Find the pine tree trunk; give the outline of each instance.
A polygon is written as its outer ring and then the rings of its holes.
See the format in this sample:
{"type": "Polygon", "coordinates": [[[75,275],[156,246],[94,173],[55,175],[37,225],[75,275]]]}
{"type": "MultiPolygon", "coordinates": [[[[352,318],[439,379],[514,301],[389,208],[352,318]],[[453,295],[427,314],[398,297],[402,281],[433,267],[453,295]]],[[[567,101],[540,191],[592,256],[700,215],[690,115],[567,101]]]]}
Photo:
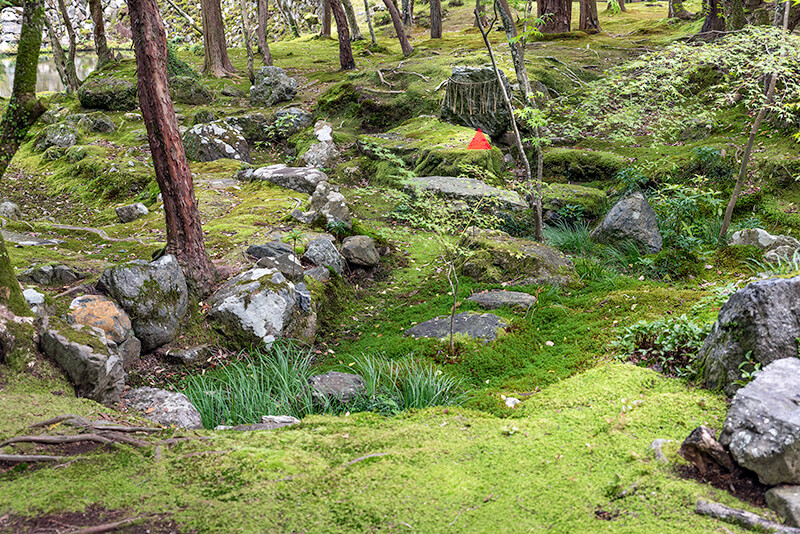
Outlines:
{"type": "MultiPolygon", "coordinates": [[[[10,101],[0,121],[0,177],[4,176],[11,160],[26,137],[29,130],[46,110],[45,106],[36,98],[35,91],[37,78],[39,53],[42,45],[42,34],[44,23],[43,0],[24,0],[21,32],[19,38],[14,81],[10,101]]],[[[5,244],[0,235],[0,304],[8,306],[11,311],[18,315],[31,315],[30,309],[25,300],[9,260],[5,244]]]]}
{"type": "Polygon", "coordinates": [[[704,5],[705,18],[704,23],[701,29],[700,34],[711,32],[725,31],[726,27],[725,21],[720,0],[705,0],[704,5]]]}
{"type": "Polygon", "coordinates": [[[257,35],[258,46],[261,52],[265,66],[273,66],[273,60],[269,46],[267,37],[269,17],[268,16],[268,0],[257,0],[257,16],[258,20],[257,35]]]}
{"type": "Polygon", "coordinates": [[[204,62],[203,73],[219,78],[233,75],[236,71],[229,60],[222,15],[220,4],[220,0],[201,0],[201,4],[204,50],[204,62]]]}
{"type": "Polygon", "coordinates": [[[166,36],[156,0],[128,0],[138,73],[138,90],[140,105],[147,132],[156,178],[163,197],[167,234],[166,253],[175,255],[182,267],[191,290],[202,297],[211,292],[216,280],[216,272],[206,253],[200,216],[194,193],[192,178],[168,89],[166,62],[167,52],[166,36]]]}
{"type": "Polygon", "coordinates": [[[383,0],[384,4],[389,12],[393,23],[394,28],[401,46],[402,52],[404,57],[408,57],[414,50],[407,38],[400,13],[392,0],[383,0]]]}
{"type": "Polygon", "coordinates": [[[286,19],[289,25],[293,35],[296,39],[300,37],[300,32],[297,24],[293,14],[289,5],[283,2],[283,0],[276,0],[276,4],[283,15],[286,19]]]}
{"type": "Polygon", "coordinates": [[[342,4],[344,8],[350,31],[350,35],[351,41],[355,41],[364,40],[364,38],[360,31],[353,6],[351,0],[341,0],[342,4]]]}
{"type": "Polygon", "coordinates": [[[545,19],[544,24],[538,30],[543,33],[565,33],[570,31],[571,21],[571,7],[572,5],[570,0],[538,0],[538,17],[545,19]]]}
{"type": "Polygon", "coordinates": [[[255,81],[254,72],[254,65],[253,52],[250,41],[250,33],[248,19],[247,3],[246,0],[240,0],[240,4],[242,24],[242,30],[247,56],[247,61],[248,77],[252,85],[255,81]]]}
{"type": "Polygon", "coordinates": [[[374,47],[377,43],[373,25],[372,21],[372,17],[370,7],[368,3],[368,0],[364,0],[365,12],[371,39],[371,42],[374,47]]]}
{"type": "Polygon", "coordinates": [[[93,29],[96,51],[98,58],[98,69],[106,64],[114,61],[113,55],[107,44],[105,33],[103,9],[101,0],[89,0],[89,7],[91,16],[93,23],[93,29]]]}
{"type": "Polygon", "coordinates": [[[599,33],[601,30],[598,13],[597,0],[580,0],[579,30],[589,33],[599,33]]]}
{"type": "Polygon", "coordinates": [[[332,30],[331,27],[331,7],[330,0],[322,0],[323,6],[323,18],[321,28],[321,36],[329,38],[331,37],[332,30]]]}
{"type": "Polygon", "coordinates": [[[431,38],[442,38],[443,28],[442,13],[441,0],[430,0],[430,17],[431,23],[430,32],[431,38]]]}
{"type": "Polygon", "coordinates": [[[345,13],[340,0],[330,0],[331,10],[336,23],[339,45],[339,49],[340,65],[342,70],[351,70],[355,68],[355,61],[352,53],[352,49],[350,43],[350,37],[345,13]]]}
{"type": "Polygon", "coordinates": [[[401,4],[402,8],[403,23],[410,26],[414,24],[413,15],[413,0],[402,0],[401,4]]]}

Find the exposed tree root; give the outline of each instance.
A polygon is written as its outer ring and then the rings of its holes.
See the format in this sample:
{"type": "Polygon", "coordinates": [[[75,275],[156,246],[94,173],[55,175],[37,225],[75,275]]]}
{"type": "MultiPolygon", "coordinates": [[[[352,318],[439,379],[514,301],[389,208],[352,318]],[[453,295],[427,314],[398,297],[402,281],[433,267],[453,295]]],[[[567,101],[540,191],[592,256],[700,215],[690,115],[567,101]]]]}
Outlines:
{"type": "Polygon", "coordinates": [[[0,461],[11,463],[28,463],[33,462],[56,461],[62,461],[67,459],[68,457],[47,455],[26,455],[4,454],[0,454],[0,461]]]}
{"type": "Polygon", "coordinates": [[[713,517],[742,527],[750,530],[783,534],[800,534],[800,528],[790,527],[765,519],[758,515],[753,513],[728,507],[722,504],[699,500],[694,511],[698,514],[713,517]]]}

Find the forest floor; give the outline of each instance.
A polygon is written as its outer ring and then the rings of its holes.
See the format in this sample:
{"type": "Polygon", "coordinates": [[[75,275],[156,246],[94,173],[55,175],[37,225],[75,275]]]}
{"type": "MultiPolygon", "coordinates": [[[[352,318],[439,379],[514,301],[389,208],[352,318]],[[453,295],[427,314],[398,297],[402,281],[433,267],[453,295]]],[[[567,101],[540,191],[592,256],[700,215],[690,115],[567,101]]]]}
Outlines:
{"type": "MultiPolygon", "coordinates": [[[[669,276],[649,270],[647,258],[609,265],[582,252],[574,255],[578,283],[564,288],[522,286],[539,299],[527,313],[504,309],[495,312],[512,323],[507,333],[488,346],[460,339],[457,355],[450,355],[444,342],[412,340],[402,335],[409,326],[450,312],[453,297],[439,261],[440,243],[433,232],[404,224],[389,215],[397,204],[386,185],[348,168],[347,161],[331,173],[349,202],[358,232],[370,235],[391,249],[373,275],[351,274],[327,303],[331,308],[313,348],[319,370],[345,369],[361,354],[379,354],[394,361],[413,355],[464,381],[469,388],[463,405],[412,410],[389,418],[369,412],[306,416],[299,425],[271,432],[190,431],[169,429],[147,436],[142,448],[118,443],[87,448],[31,444],[26,452],[72,457],[54,465],[0,463],[0,532],[65,532],[113,522],[126,532],[525,532],[737,532],[741,529],[693,513],[699,498],[770,515],[752,488],[718,489],[695,479],[676,449],[697,425],[721,429],[729,399],[687,381],[628,363],[614,343],[637,321],[671,320],[705,326],[713,322],[725,296],[755,275],[752,265],[734,251],[706,249],[696,256],[691,276],[669,276]],[[650,445],[663,438],[667,462],[658,461],[650,445]],[[501,396],[520,398],[523,402],[511,410],[501,396]]],[[[62,263],[82,271],[91,284],[108,266],[131,259],[147,259],[164,244],[165,229],[139,123],[125,120],[123,113],[108,113],[120,127],[115,133],[88,135],[82,141],[90,155],[81,165],[43,159],[30,142],[23,146],[0,187],[3,196],[20,204],[25,221],[7,221],[5,230],[59,240],[55,247],[11,247],[8,254],[19,273],[32,264],[62,263]],[[117,223],[114,207],[141,200],[152,207],[150,215],[126,225],[117,223]],[[60,224],[103,230],[114,242],[91,230],[60,228],[60,224]],[[127,169],[124,173],[107,172],[114,165],[127,169]]],[[[354,43],[358,69],[347,74],[337,70],[337,41],[306,37],[272,43],[274,62],[303,83],[294,104],[333,122],[336,142],[358,170],[364,161],[356,146],[357,135],[392,129],[412,117],[433,123],[443,93],[434,90],[456,65],[483,65],[488,59],[477,31],[471,28],[471,8],[452,6],[445,18],[445,38],[430,41],[421,28],[413,34],[414,55],[404,61],[386,26],[378,26],[380,50],[371,51],[365,42],[354,43]],[[334,106],[320,113],[319,103],[346,82],[373,96],[374,114],[334,106]],[[376,70],[396,73],[391,82],[406,93],[388,96],[376,70]]],[[[665,20],[667,2],[629,3],[627,13],[601,13],[602,34],[528,42],[528,68],[549,86],[575,93],[613,68],[698,31],[700,21],[673,24],[665,20]]],[[[268,185],[233,181],[241,163],[221,160],[191,164],[210,257],[230,273],[250,266],[245,247],[289,233],[296,225],[287,215],[309,196],[268,185]]],[[[0,364],[0,438],[24,434],[30,425],[66,413],[117,423],[147,426],[148,420],[76,397],[68,380],[44,358],[27,373],[15,373],[0,364]]],[[[630,162],[679,167],[689,165],[701,148],[727,149],[731,155],[747,133],[747,113],[728,111],[729,125],[708,138],[669,143],[641,138],[635,142],[585,138],[566,148],[587,154],[609,153],[630,162]]],[[[167,350],[209,344],[215,348],[205,369],[186,368],[150,354],[132,374],[129,383],[180,389],[186,377],[235,362],[238,350],[205,326],[202,301],[191,303],[191,318],[167,350]]],[[[295,162],[291,149],[310,142],[307,135],[288,143],[252,147],[254,165],[295,162]]],[[[755,159],[797,161],[797,148],[786,135],[765,136],[755,159]]],[[[209,109],[221,117],[257,111],[232,98],[221,98],[206,107],[177,106],[184,118],[209,109]]],[[[73,295],[60,287],[45,289],[53,313],[65,314],[73,295]]],[[[247,91],[250,83],[245,77],[203,81],[217,93],[229,86],[247,91]]],[[[491,34],[504,70],[514,73],[502,32],[491,34]]],[[[772,233],[795,233],[791,219],[762,216],[772,233]]],[[[501,286],[463,278],[458,297],[501,286]]],[[[77,98],[50,94],[50,105],[80,111],[77,98]]],[[[590,181],[612,195],[620,181],[613,175],[590,181]]],[[[180,56],[198,70],[203,60],[196,50],[183,49],[180,56]]],[[[792,182],[775,201],[790,205],[798,189],[792,182]]],[[[244,71],[243,50],[230,49],[235,66],[244,71]]],[[[478,310],[477,306],[462,300],[459,311],[478,310]]]]}

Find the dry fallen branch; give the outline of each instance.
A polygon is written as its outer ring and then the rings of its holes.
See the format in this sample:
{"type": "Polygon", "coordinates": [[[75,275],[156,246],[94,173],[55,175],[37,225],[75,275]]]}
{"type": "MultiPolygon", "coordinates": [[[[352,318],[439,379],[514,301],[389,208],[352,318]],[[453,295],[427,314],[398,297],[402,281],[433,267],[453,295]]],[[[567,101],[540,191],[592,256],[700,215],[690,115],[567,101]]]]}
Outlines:
{"type": "Polygon", "coordinates": [[[383,90],[364,87],[363,90],[372,92],[376,93],[387,94],[402,94],[405,92],[401,90],[383,90]]]}
{"type": "Polygon", "coordinates": [[[70,531],[66,534],[97,534],[119,530],[120,528],[138,523],[146,518],[142,516],[137,516],[139,517],[128,518],[118,521],[70,531]]]}
{"type": "Polygon", "coordinates": [[[391,82],[386,81],[381,70],[382,69],[377,69],[376,73],[377,72],[380,82],[388,86],[390,89],[394,87],[394,84],[390,83],[391,82]]]}
{"type": "Polygon", "coordinates": [[[77,435],[55,436],[46,435],[36,436],[21,436],[9,439],[0,443],[0,448],[10,444],[27,442],[47,444],[56,444],[73,443],[87,441],[93,441],[106,444],[114,442],[113,440],[96,434],[81,434],[77,435]]]}
{"type": "Polygon", "coordinates": [[[790,527],[765,519],[758,515],[753,513],[728,507],[724,505],[717,503],[699,500],[695,509],[695,513],[719,519],[742,527],[750,530],[763,531],[781,534],[800,534],[800,528],[790,527]]]}
{"type": "Polygon", "coordinates": [[[350,461],[342,465],[342,467],[346,467],[362,461],[370,458],[386,456],[391,453],[374,453],[365,455],[350,461]]]}
{"type": "Polygon", "coordinates": [[[70,424],[74,426],[86,427],[91,425],[89,420],[81,416],[73,414],[64,414],[29,426],[28,428],[35,428],[53,425],[65,421],[73,421],[70,424]]]}
{"type": "Polygon", "coordinates": [[[50,461],[59,461],[66,460],[68,457],[45,455],[24,455],[4,454],[0,454],[0,461],[15,463],[50,461]]]}

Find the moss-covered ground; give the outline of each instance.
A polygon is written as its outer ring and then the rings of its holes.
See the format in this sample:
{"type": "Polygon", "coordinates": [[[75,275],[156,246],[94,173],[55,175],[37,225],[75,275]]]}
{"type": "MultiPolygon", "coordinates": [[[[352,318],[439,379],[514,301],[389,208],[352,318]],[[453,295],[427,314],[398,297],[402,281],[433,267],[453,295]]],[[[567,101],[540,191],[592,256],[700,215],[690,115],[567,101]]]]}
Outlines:
{"type": "MultiPolygon", "coordinates": [[[[685,315],[700,325],[714,321],[719,304],[713,290],[751,277],[750,250],[703,248],[688,277],[657,271],[657,257],[627,259],[612,266],[595,251],[573,253],[577,275],[567,287],[525,286],[515,288],[538,297],[528,311],[496,310],[512,326],[490,345],[459,338],[453,354],[442,341],[405,338],[407,327],[450,312],[453,300],[441,261],[442,241],[434,232],[400,223],[392,215],[398,196],[386,194],[388,184],[397,183],[400,162],[381,160],[362,143],[391,130],[415,149],[444,154],[431,168],[453,170],[450,151],[460,151],[472,136],[463,128],[441,124],[436,116],[444,92],[436,89],[456,65],[482,65],[489,61],[467,6],[447,8],[444,39],[430,40],[421,27],[413,31],[414,55],[404,60],[386,22],[377,25],[380,48],[354,43],[357,71],[339,72],[337,41],[308,36],[271,43],[274,61],[302,84],[295,104],[333,123],[344,162],[331,172],[350,203],[357,233],[369,234],[390,250],[372,275],[351,274],[320,295],[319,331],[314,349],[319,370],[346,368],[360,354],[381,354],[393,360],[413,355],[460,379],[469,387],[464,405],[410,412],[389,418],[367,413],[306,417],[299,426],[272,432],[164,431],[154,439],[192,438],[156,448],[105,447],[62,465],[0,467],[0,532],[31,518],[100,506],[134,517],[171,519],[185,532],[653,532],[736,532],[692,513],[699,497],[753,509],[729,494],[678,476],[677,445],[700,423],[719,429],[726,412],[725,397],[620,361],[609,344],[635,322],[685,315]],[[659,463],[648,447],[655,438],[668,439],[666,463],[659,463]],[[514,410],[505,406],[502,395],[523,400],[514,410]]],[[[130,259],[148,259],[165,244],[164,219],[142,123],[120,112],[108,112],[119,130],[106,134],[81,133],[82,157],[73,150],[48,161],[34,147],[38,131],[22,146],[0,187],[3,197],[21,204],[25,221],[8,221],[4,230],[58,240],[58,245],[10,247],[9,256],[18,273],[32,264],[65,263],[82,272],[91,284],[108,266],[130,259]],[[151,214],[125,225],[117,222],[114,207],[144,201],[151,214]]],[[[745,139],[748,114],[736,108],[720,111],[714,132],[706,138],[665,143],[638,137],[634,143],[588,137],[545,151],[546,198],[582,206],[586,218],[598,217],[623,187],[618,171],[635,166],[655,179],[665,174],[687,180],[698,172],[698,149],[724,150],[729,160],[745,139]]],[[[227,272],[250,265],[243,250],[301,228],[300,248],[321,228],[304,227],[291,220],[291,211],[309,197],[266,184],[236,181],[240,162],[191,163],[209,256],[227,272]]],[[[629,3],[627,13],[600,13],[604,33],[532,40],[526,47],[529,72],[555,97],[577,92],[613,66],[697,32],[700,23],[665,21],[666,3],[629,3]]],[[[69,382],[48,362],[40,359],[22,374],[0,364],[0,439],[23,433],[28,425],[65,412],[137,423],[145,420],[75,397],[69,382]]],[[[756,213],[774,234],[800,228],[797,148],[785,131],[765,127],[757,148],[753,172],[738,221],[756,213]]],[[[219,118],[257,111],[240,98],[221,96],[222,88],[250,89],[246,76],[219,80],[203,78],[217,99],[208,106],[177,106],[182,126],[190,126],[196,113],[212,110],[219,118]]],[[[192,316],[169,349],[209,343],[218,348],[212,365],[225,365],[238,349],[207,328],[204,302],[192,302],[192,316]]],[[[313,139],[306,131],[288,140],[252,146],[254,164],[291,163],[313,139]]],[[[179,371],[154,357],[131,378],[136,382],[181,388],[180,376],[203,369],[179,371]]],[[[469,161],[469,172],[517,186],[519,177],[493,157],[469,161]]],[[[504,287],[461,277],[457,311],[479,311],[466,297],[475,292],[504,287]]],[[[36,288],[46,293],[56,314],[64,314],[74,294],[62,294],[68,287],[36,288]]],[[[510,52],[500,31],[491,35],[502,68],[513,81],[510,52]]],[[[74,96],[48,95],[49,105],[69,113],[84,112],[74,96]]],[[[203,63],[196,49],[179,49],[180,56],[196,69],[203,63]]],[[[244,51],[229,49],[235,67],[245,69],[244,51]]],[[[410,171],[420,162],[398,151],[410,171]]],[[[722,181],[714,186],[726,193],[731,185],[722,181]]],[[[687,9],[700,11],[699,2],[688,2],[687,9]]]]}

